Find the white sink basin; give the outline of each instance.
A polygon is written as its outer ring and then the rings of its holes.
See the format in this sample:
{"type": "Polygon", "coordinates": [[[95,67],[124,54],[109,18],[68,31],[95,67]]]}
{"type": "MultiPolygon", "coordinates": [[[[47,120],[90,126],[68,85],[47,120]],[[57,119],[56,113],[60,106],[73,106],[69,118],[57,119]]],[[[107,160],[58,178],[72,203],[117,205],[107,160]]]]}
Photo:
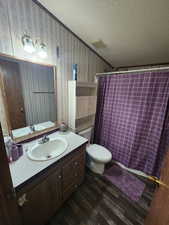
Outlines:
{"type": "Polygon", "coordinates": [[[49,142],[42,144],[38,144],[40,143],[35,144],[27,153],[28,157],[32,160],[39,161],[44,161],[52,159],[59,156],[65,152],[68,146],[68,144],[66,140],[64,138],[58,137],[59,138],[52,139],[51,138],[49,142]]]}

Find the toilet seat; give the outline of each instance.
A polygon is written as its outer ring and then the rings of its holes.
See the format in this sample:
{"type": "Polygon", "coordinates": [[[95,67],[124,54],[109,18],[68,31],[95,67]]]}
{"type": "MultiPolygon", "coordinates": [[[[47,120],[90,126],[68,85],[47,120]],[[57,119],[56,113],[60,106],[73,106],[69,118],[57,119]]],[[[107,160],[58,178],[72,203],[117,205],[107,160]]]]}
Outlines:
{"type": "Polygon", "coordinates": [[[101,163],[105,163],[109,162],[112,158],[111,152],[104,147],[100,145],[94,144],[90,145],[89,145],[86,150],[90,157],[94,160],[101,163]]]}

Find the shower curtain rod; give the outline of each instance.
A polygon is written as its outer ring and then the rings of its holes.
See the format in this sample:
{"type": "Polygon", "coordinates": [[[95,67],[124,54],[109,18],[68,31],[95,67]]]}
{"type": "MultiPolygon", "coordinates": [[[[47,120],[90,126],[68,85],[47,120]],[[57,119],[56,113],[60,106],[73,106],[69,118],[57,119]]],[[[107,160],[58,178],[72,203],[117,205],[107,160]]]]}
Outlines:
{"type": "Polygon", "coordinates": [[[103,73],[96,73],[96,77],[102,76],[106,75],[105,76],[109,75],[110,77],[110,75],[119,74],[127,73],[142,72],[154,71],[161,70],[169,70],[169,67],[160,67],[158,68],[143,69],[134,70],[120,71],[115,71],[103,73]]]}

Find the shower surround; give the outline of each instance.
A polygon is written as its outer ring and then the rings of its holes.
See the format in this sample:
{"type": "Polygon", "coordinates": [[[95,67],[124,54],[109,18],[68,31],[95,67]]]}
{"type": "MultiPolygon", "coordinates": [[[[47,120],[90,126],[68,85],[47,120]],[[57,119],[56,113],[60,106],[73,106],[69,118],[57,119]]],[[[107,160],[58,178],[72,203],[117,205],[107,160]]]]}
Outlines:
{"type": "Polygon", "coordinates": [[[100,76],[98,83],[98,95],[97,110],[95,124],[95,133],[94,142],[103,145],[111,151],[113,159],[118,161],[130,168],[142,171],[150,175],[159,176],[159,173],[163,157],[166,151],[166,148],[169,143],[169,122],[168,111],[169,89],[169,71],[153,71],[149,72],[143,72],[118,74],[109,76],[100,76]]]}

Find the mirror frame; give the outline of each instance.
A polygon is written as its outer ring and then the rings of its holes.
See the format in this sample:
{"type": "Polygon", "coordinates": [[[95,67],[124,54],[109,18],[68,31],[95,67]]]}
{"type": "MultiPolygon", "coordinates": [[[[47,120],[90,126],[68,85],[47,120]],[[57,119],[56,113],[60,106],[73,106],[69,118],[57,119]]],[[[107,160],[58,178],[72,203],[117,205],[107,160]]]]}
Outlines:
{"type": "MultiPolygon", "coordinates": [[[[58,115],[58,110],[57,103],[59,102],[58,100],[58,96],[57,89],[58,91],[57,84],[58,84],[57,79],[57,69],[56,65],[49,64],[37,62],[33,60],[26,59],[20,58],[5,54],[1,54],[0,52],[0,58],[7,61],[11,59],[17,62],[18,61],[26,62],[38,65],[40,65],[53,68],[54,80],[54,85],[56,104],[56,117],[57,119],[55,123],[55,126],[48,128],[45,129],[41,131],[35,131],[31,134],[26,135],[18,138],[13,138],[11,126],[10,122],[9,117],[8,107],[6,103],[5,97],[4,95],[2,96],[3,98],[4,103],[5,115],[7,125],[8,133],[12,138],[15,143],[23,142],[24,141],[28,141],[42,135],[59,129],[58,120],[59,122],[58,115]]],[[[1,78],[3,76],[0,76],[0,87],[3,91],[4,89],[3,82],[1,78]]]]}

